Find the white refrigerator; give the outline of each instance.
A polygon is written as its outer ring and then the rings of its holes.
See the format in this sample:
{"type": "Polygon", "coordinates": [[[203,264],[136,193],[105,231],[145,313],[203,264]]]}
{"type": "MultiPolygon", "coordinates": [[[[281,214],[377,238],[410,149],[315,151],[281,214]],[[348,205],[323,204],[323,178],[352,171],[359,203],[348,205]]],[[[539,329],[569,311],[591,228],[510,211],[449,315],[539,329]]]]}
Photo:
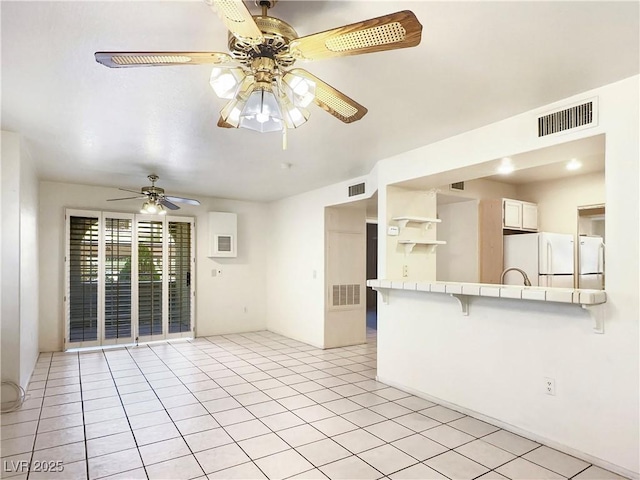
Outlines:
{"type": "Polygon", "coordinates": [[[602,237],[598,236],[579,236],[578,263],[579,267],[578,288],[595,289],[604,289],[604,250],[605,246],[602,237]]]}
{"type": "MultiPolygon", "coordinates": [[[[574,288],[574,235],[542,232],[541,233],[519,234],[507,235],[503,237],[504,249],[504,269],[516,267],[526,271],[532,286],[574,288]]],[[[504,284],[513,285],[524,285],[523,276],[516,271],[506,273],[504,284]]]]}

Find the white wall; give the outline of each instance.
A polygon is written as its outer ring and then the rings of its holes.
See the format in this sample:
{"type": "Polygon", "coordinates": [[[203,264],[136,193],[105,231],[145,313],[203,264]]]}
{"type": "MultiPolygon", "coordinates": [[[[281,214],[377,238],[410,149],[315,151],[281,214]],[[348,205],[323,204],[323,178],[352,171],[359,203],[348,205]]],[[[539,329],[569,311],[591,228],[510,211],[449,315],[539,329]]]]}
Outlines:
{"type": "Polygon", "coordinates": [[[30,378],[39,354],[39,308],[38,301],[40,280],[39,276],[38,221],[39,184],[35,168],[31,158],[23,145],[20,166],[20,323],[20,380],[22,385],[26,385],[30,378]]]}
{"type": "Polygon", "coordinates": [[[439,193],[443,195],[471,199],[478,199],[511,198],[518,199],[518,187],[507,183],[481,178],[464,181],[464,191],[451,190],[448,185],[444,186],[438,187],[439,193]]]}
{"type": "Polygon", "coordinates": [[[519,197],[526,198],[530,201],[538,204],[538,212],[539,230],[543,231],[572,234],[576,236],[578,219],[577,214],[577,207],[581,206],[605,203],[605,172],[597,172],[558,180],[542,182],[536,182],[520,186],[518,190],[519,197]]]}
{"type": "MultiPolygon", "coordinates": [[[[592,334],[589,314],[578,307],[484,299],[472,299],[469,317],[461,317],[458,305],[449,298],[427,294],[393,292],[388,304],[378,303],[378,373],[380,378],[496,419],[552,444],[628,475],[639,476],[639,316],[639,148],[639,80],[636,76],[446,140],[383,161],[378,164],[380,218],[386,218],[386,185],[594,135],[606,133],[606,173],[607,303],[600,308],[605,318],[605,335],[592,334]],[[538,139],[535,126],[538,114],[598,95],[600,103],[599,124],[589,129],[538,139]],[[557,394],[554,398],[540,394],[540,386],[543,375],[557,379],[557,394]],[[416,370],[414,365],[433,365],[433,368],[416,370]]],[[[379,237],[379,259],[384,259],[386,239],[381,230],[379,237]]],[[[379,278],[385,278],[386,268],[383,260],[379,265],[379,278]]]]}
{"type": "Polygon", "coordinates": [[[366,181],[366,193],[352,200],[356,201],[375,193],[376,168],[368,178],[361,177],[270,203],[269,245],[267,295],[267,328],[271,331],[320,347],[324,347],[325,307],[326,290],[324,270],[325,266],[325,207],[345,203],[352,201],[348,196],[348,186],[366,181]]]}
{"type": "Polygon", "coordinates": [[[38,356],[38,253],[37,246],[38,232],[36,218],[38,200],[37,179],[32,160],[23,146],[19,135],[2,131],[1,177],[2,181],[2,242],[1,246],[2,296],[2,347],[2,381],[12,381],[26,388],[38,356]]]}
{"type": "MultiPolygon", "coordinates": [[[[201,206],[182,205],[176,214],[196,217],[196,292],[195,323],[198,336],[266,329],[266,258],[268,254],[264,238],[269,227],[267,216],[267,205],[257,203],[200,197],[201,206]],[[234,212],[238,214],[238,258],[208,258],[208,211],[234,212]],[[214,277],[210,274],[213,269],[221,269],[223,274],[214,277]]],[[[135,202],[106,202],[108,198],[118,197],[118,189],[92,186],[46,182],[40,182],[39,228],[44,234],[40,236],[40,274],[44,280],[40,286],[40,351],[59,351],[63,348],[64,322],[63,298],[64,294],[64,251],[65,233],[64,208],[89,209],[135,213],[141,206],[135,202]]],[[[180,192],[170,192],[176,196],[180,192]]]]}
{"type": "MultiPolygon", "coordinates": [[[[18,135],[2,132],[1,172],[2,191],[1,274],[2,279],[1,308],[1,329],[2,337],[1,352],[2,380],[20,383],[20,353],[19,349],[20,327],[20,231],[19,227],[20,218],[19,179],[20,143],[18,135]]],[[[8,390],[2,389],[3,399],[12,397],[4,397],[9,394],[8,390]]]]}

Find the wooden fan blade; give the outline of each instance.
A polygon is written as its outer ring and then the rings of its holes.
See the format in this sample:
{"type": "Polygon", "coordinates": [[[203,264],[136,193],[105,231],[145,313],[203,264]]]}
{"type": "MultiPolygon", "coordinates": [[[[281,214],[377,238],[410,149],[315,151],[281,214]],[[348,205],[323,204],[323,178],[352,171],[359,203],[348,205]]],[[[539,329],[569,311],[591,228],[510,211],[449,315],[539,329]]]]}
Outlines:
{"type": "Polygon", "coordinates": [[[97,62],[112,68],[159,66],[189,65],[210,64],[221,64],[228,63],[232,64],[233,61],[231,56],[225,53],[215,52],[95,52],[95,58],[97,62]]]}
{"type": "Polygon", "coordinates": [[[314,60],[335,57],[362,54],[417,46],[420,42],[422,27],[413,12],[406,10],[325,31],[296,39],[290,43],[290,52],[297,58],[308,60],[314,60]]]}
{"type": "Polygon", "coordinates": [[[264,39],[263,35],[245,4],[240,0],[205,0],[219,16],[229,31],[236,37],[255,45],[262,43],[264,39]]]}
{"type": "Polygon", "coordinates": [[[217,123],[217,126],[223,128],[235,128],[234,126],[228,123],[221,117],[220,117],[217,123]]]}
{"type": "Polygon", "coordinates": [[[161,204],[171,210],[176,210],[180,209],[180,207],[167,200],[165,199],[167,198],[161,198],[157,201],[161,204]]]}
{"type": "Polygon", "coordinates": [[[164,199],[168,200],[172,202],[184,203],[192,205],[200,205],[200,203],[198,200],[181,197],[169,196],[164,196],[164,199]]]}
{"type": "Polygon", "coordinates": [[[289,71],[289,73],[306,78],[316,83],[314,102],[319,106],[332,115],[345,123],[352,123],[362,118],[368,111],[366,108],[344,94],[303,69],[296,68],[289,71]]]}
{"type": "Polygon", "coordinates": [[[148,197],[146,196],[137,196],[135,197],[127,197],[121,198],[107,199],[107,201],[115,201],[124,200],[141,199],[145,199],[148,197]]]}
{"type": "Polygon", "coordinates": [[[143,195],[143,192],[139,191],[140,190],[136,191],[132,190],[123,188],[119,188],[119,190],[128,192],[135,193],[139,195],[143,195]]]}

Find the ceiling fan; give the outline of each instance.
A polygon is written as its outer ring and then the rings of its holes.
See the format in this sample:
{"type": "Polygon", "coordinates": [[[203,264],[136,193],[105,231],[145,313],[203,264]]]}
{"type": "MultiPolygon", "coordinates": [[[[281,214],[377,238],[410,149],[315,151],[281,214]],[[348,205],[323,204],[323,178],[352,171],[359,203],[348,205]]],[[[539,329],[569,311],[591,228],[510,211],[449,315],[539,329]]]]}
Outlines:
{"type": "Polygon", "coordinates": [[[252,16],[247,7],[241,0],[205,0],[218,14],[229,31],[228,53],[168,51],[156,52],[95,52],[96,61],[110,68],[210,64],[215,65],[211,75],[211,85],[218,97],[230,100],[221,111],[218,127],[245,128],[261,132],[280,131],[299,127],[310,117],[306,107],[312,102],[346,124],[361,119],[367,112],[366,108],[302,68],[291,68],[298,59],[306,61],[391,50],[416,46],[420,43],[422,26],[411,11],[401,11],[302,37],[286,22],[268,15],[268,9],[274,6],[277,0],[255,0],[255,4],[262,9],[262,15],[252,16]]]}
{"type": "Polygon", "coordinates": [[[167,196],[162,188],[155,186],[155,182],[160,178],[156,175],[152,174],[147,176],[152,186],[142,187],[139,192],[132,190],[121,188],[118,189],[124,191],[138,194],[137,196],[120,198],[109,199],[106,201],[114,201],[140,199],[146,199],[139,213],[158,214],[162,215],[166,213],[165,207],[171,210],[178,210],[180,207],[172,202],[184,203],[191,205],[200,205],[199,200],[173,196],[167,196]]]}

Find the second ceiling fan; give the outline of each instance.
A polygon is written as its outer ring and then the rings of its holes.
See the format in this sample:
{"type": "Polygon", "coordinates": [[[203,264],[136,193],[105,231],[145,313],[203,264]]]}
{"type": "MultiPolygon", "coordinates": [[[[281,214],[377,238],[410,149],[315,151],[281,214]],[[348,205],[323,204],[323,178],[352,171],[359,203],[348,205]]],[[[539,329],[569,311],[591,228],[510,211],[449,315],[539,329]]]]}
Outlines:
{"type": "Polygon", "coordinates": [[[367,112],[366,108],[302,68],[291,68],[298,59],[306,61],[391,50],[416,46],[420,43],[422,26],[411,11],[402,11],[367,20],[302,37],[286,22],[268,15],[268,9],[274,6],[277,0],[255,0],[256,5],[262,8],[262,14],[253,17],[242,0],[205,0],[218,14],[229,31],[229,53],[165,51],[149,52],[95,52],[96,62],[111,68],[211,64],[215,65],[211,75],[211,84],[217,96],[230,100],[221,111],[218,127],[245,128],[262,132],[281,131],[303,125],[309,117],[306,107],[312,102],[343,122],[350,123],[361,119],[367,112]]]}

